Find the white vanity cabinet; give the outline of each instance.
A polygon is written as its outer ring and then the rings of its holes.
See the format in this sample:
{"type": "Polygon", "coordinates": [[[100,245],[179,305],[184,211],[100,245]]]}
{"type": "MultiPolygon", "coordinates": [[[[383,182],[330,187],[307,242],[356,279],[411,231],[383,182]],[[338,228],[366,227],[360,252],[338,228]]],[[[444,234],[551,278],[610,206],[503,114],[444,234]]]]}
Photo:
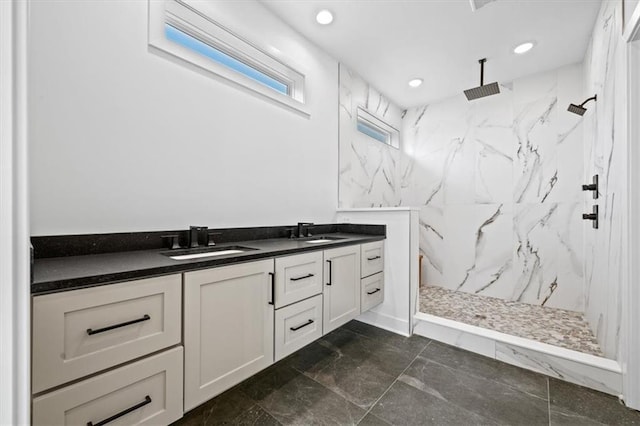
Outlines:
{"type": "Polygon", "coordinates": [[[361,284],[361,256],[360,245],[355,245],[326,250],[324,252],[325,267],[324,274],[324,284],[323,333],[326,334],[353,319],[360,314],[361,284]]]}
{"type": "Polygon", "coordinates": [[[123,363],[179,343],[181,339],[181,274],[145,279],[33,297],[32,350],[32,392],[37,393],[123,363]]]}
{"type": "Polygon", "coordinates": [[[184,396],[185,412],[217,395],[273,363],[274,333],[273,281],[274,259],[265,260],[184,273],[184,342],[185,354],[184,377],[184,396]]]}
{"type": "Polygon", "coordinates": [[[383,302],[384,298],[384,274],[381,272],[361,279],[361,313],[367,311],[383,302]]]}
{"type": "Polygon", "coordinates": [[[384,241],[377,241],[373,242],[367,243],[361,245],[361,276],[364,278],[383,271],[384,267],[384,241]]]}
{"type": "Polygon", "coordinates": [[[33,297],[33,359],[32,364],[33,424],[169,424],[194,408],[339,327],[381,302],[384,297],[384,244],[378,241],[255,261],[33,297]]]}
{"type": "Polygon", "coordinates": [[[323,304],[321,293],[315,296],[290,305],[275,311],[275,362],[287,356],[310,343],[322,337],[322,330],[323,326],[322,321],[322,308],[323,304]]]}
{"type": "Polygon", "coordinates": [[[384,301],[384,241],[378,241],[374,242],[361,244],[361,313],[362,313],[380,304],[384,301]]]}
{"type": "Polygon", "coordinates": [[[275,361],[279,360],[321,337],[323,326],[322,319],[323,263],[323,251],[314,251],[297,255],[279,257],[275,259],[275,332],[274,353],[275,361]]]}
{"type": "Polygon", "coordinates": [[[33,403],[33,416],[32,420],[34,425],[98,425],[102,424],[125,425],[166,425],[181,418],[183,414],[182,394],[183,372],[183,348],[179,346],[174,348],[93,377],[34,398],[33,403]]]}
{"type": "Polygon", "coordinates": [[[275,259],[275,308],[277,309],[321,293],[323,288],[322,278],[323,278],[323,251],[315,251],[298,255],[279,257],[275,259]]]}
{"type": "Polygon", "coordinates": [[[180,418],[183,413],[182,385],[183,381],[183,350],[181,345],[182,279],[180,274],[169,275],[33,297],[32,318],[32,363],[33,425],[41,425],[138,424],[168,424],[180,418]]]}

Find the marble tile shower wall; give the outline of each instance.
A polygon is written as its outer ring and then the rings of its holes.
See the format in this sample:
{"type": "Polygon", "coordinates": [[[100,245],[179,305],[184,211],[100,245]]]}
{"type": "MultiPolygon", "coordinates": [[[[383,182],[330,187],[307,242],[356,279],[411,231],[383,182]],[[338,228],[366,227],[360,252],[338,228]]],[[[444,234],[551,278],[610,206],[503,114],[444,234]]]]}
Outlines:
{"type": "Polygon", "coordinates": [[[352,143],[345,128],[347,113],[353,109],[355,88],[365,84],[351,74],[341,72],[341,148],[340,205],[344,207],[397,206],[421,206],[420,250],[425,256],[423,263],[423,283],[473,293],[578,311],[584,310],[582,210],[583,148],[581,119],[566,111],[566,105],[582,97],[582,66],[575,65],[517,80],[511,84],[502,86],[500,95],[470,102],[461,94],[441,102],[407,110],[402,117],[401,150],[397,151],[365,138],[352,143]]]}
{"type": "Polygon", "coordinates": [[[621,285],[626,261],[624,257],[626,206],[627,149],[622,120],[626,110],[625,75],[624,43],[621,38],[622,15],[621,2],[603,2],[594,29],[590,45],[585,57],[584,70],[586,95],[598,94],[597,103],[591,103],[584,117],[585,145],[585,179],[591,179],[592,174],[598,174],[600,179],[600,199],[594,200],[585,198],[585,209],[590,209],[592,204],[597,203],[600,209],[600,229],[593,231],[585,230],[585,274],[586,300],[585,315],[594,330],[605,356],[618,360],[621,317],[621,285]]]}
{"type": "Polygon", "coordinates": [[[583,146],[580,118],[567,112],[565,105],[582,96],[582,70],[579,64],[513,81],[513,85],[502,85],[500,95],[470,102],[460,95],[438,103],[408,110],[404,118],[403,137],[405,157],[402,166],[401,202],[421,206],[421,250],[425,256],[423,278],[426,284],[504,299],[579,311],[584,309],[582,210],[583,146]]]}
{"type": "Polygon", "coordinates": [[[356,74],[340,63],[339,74],[340,87],[339,132],[339,166],[340,170],[339,183],[339,206],[344,208],[353,207],[381,207],[396,206],[400,204],[398,170],[401,153],[398,149],[375,140],[357,131],[357,107],[363,108],[399,131],[402,125],[402,110],[356,74]]]}

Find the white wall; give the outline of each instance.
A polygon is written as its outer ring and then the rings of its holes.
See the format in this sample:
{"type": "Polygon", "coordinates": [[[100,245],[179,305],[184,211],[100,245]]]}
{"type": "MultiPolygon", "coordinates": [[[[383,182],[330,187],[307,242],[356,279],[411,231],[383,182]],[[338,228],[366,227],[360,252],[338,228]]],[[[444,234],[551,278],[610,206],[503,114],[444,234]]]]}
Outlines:
{"type": "Polygon", "coordinates": [[[28,19],[26,2],[2,1],[0,5],[0,236],[0,324],[0,411],[0,425],[30,425],[30,297],[29,276],[29,239],[27,185],[27,77],[26,47],[28,19]]]}
{"type": "Polygon", "coordinates": [[[310,119],[150,51],[147,42],[147,1],[87,2],[61,0],[30,2],[30,101],[29,120],[30,132],[31,226],[33,235],[40,235],[178,229],[194,224],[220,227],[288,224],[303,220],[326,222],[333,219],[337,202],[338,63],[289,28],[257,2],[236,2],[255,32],[245,37],[256,37],[285,52],[292,51],[306,74],[306,97],[311,114],[310,119]]]}

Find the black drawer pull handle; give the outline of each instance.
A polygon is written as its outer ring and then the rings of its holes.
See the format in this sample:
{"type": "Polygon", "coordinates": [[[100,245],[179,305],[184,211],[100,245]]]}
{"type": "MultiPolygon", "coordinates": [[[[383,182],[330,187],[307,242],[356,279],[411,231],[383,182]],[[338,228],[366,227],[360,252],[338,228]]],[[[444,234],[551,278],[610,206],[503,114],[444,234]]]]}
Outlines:
{"type": "Polygon", "coordinates": [[[94,424],[93,422],[89,421],[86,426],[102,426],[138,409],[152,402],[152,399],[147,394],[144,401],[137,404],[118,413],[106,419],[94,424]]]}
{"type": "Polygon", "coordinates": [[[89,327],[86,331],[88,335],[92,335],[112,330],[118,328],[130,325],[149,320],[151,319],[149,315],[146,314],[141,318],[113,325],[98,329],[94,330],[89,327]]]}
{"type": "Polygon", "coordinates": [[[271,278],[271,301],[268,302],[268,304],[273,305],[275,305],[275,273],[269,272],[269,274],[271,278]]]}
{"type": "Polygon", "coordinates": [[[329,279],[327,285],[330,286],[332,285],[332,261],[330,260],[326,260],[327,264],[328,262],[329,269],[328,276],[329,274],[329,279]]]}
{"type": "Polygon", "coordinates": [[[289,279],[292,281],[296,281],[312,277],[315,275],[313,274],[309,273],[311,274],[306,274],[308,275],[292,278],[289,279]]]}
{"type": "Polygon", "coordinates": [[[382,290],[380,288],[376,288],[376,289],[370,292],[367,292],[368,295],[371,295],[376,293],[382,290]]]}
{"type": "Polygon", "coordinates": [[[382,258],[380,257],[382,256],[378,255],[373,257],[369,257],[366,259],[370,261],[374,260],[382,258]]]}
{"type": "Polygon", "coordinates": [[[296,331],[307,326],[312,324],[313,322],[314,324],[314,320],[310,319],[309,319],[307,323],[301,325],[296,327],[290,327],[291,332],[292,331],[296,331]]]}

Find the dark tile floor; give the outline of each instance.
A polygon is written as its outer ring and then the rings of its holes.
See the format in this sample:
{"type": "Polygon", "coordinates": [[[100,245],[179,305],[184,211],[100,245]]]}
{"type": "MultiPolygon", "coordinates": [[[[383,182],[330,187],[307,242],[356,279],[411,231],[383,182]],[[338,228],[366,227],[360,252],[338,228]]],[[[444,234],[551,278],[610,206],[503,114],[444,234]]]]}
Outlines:
{"type": "Polygon", "coordinates": [[[626,408],[614,397],[557,380],[417,336],[406,338],[353,320],[344,326],[190,412],[174,425],[276,425],[280,424],[305,425],[477,425],[505,424],[510,425],[640,425],[640,413],[626,408]]]}

